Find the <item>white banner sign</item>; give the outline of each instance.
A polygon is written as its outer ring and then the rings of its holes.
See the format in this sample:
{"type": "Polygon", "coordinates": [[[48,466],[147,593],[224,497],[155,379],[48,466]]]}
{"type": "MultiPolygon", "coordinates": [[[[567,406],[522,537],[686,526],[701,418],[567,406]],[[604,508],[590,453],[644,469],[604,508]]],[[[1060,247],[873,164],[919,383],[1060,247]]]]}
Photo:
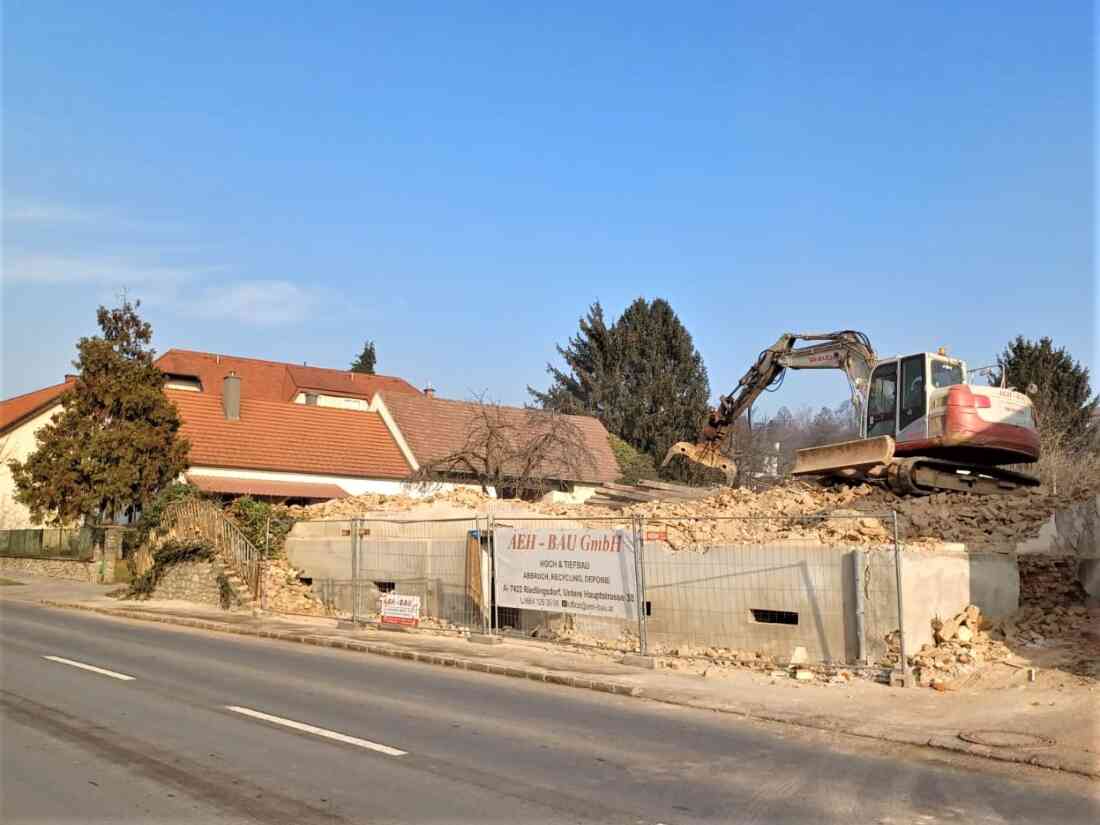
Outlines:
{"type": "Polygon", "coordinates": [[[637,575],[632,531],[511,527],[496,527],[494,533],[495,575],[495,596],[497,606],[630,620],[637,619],[637,575]]]}
{"type": "Polygon", "coordinates": [[[393,624],[409,626],[417,626],[420,618],[421,600],[419,596],[400,595],[395,593],[385,593],[380,596],[381,622],[385,624],[393,624]]]}

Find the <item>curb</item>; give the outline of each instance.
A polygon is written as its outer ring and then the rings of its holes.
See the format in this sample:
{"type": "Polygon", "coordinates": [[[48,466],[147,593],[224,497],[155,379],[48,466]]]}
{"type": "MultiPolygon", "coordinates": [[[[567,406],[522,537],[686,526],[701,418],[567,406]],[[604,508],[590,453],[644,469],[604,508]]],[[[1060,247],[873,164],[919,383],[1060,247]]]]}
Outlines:
{"type": "Polygon", "coordinates": [[[820,718],[780,712],[752,712],[653,694],[645,695],[642,688],[594,678],[570,676],[527,667],[492,664],[450,655],[398,649],[369,642],[296,632],[258,629],[218,622],[135,611],[122,612],[116,609],[42,599],[39,604],[52,608],[80,610],[123,619],[131,619],[345,650],[464,670],[646,699],[666,704],[707,710],[753,720],[784,724],[887,742],[936,749],[1010,763],[1022,764],[1079,775],[1100,780],[1100,764],[1093,766],[1066,759],[1048,751],[1035,753],[1008,750],[966,742],[952,735],[939,733],[924,734],[872,724],[847,725],[833,724],[820,718]]]}

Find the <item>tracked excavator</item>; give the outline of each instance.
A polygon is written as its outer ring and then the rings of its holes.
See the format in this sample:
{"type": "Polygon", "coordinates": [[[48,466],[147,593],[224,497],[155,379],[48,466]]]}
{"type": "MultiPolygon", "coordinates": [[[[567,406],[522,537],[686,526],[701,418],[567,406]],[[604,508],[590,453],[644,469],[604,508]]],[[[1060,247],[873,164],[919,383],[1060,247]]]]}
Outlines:
{"type": "Polygon", "coordinates": [[[710,414],[697,443],[679,442],[669,449],[664,465],[678,456],[723,471],[732,482],[736,475],[736,462],[724,452],[736,421],[764,391],[777,389],[787,370],[834,369],[843,371],[848,378],[853,406],[859,417],[860,439],[798,450],[792,474],[882,484],[901,495],[919,495],[945,491],[997,494],[1039,485],[1038,478],[1003,466],[1032,463],[1039,458],[1039,439],[1029,396],[1008,387],[970,385],[965,361],[949,357],[944,350],[879,359],[866,335],[852,329],[823,334],[783,334],[774,345],[764,350],[733,391],[710,414]]]}

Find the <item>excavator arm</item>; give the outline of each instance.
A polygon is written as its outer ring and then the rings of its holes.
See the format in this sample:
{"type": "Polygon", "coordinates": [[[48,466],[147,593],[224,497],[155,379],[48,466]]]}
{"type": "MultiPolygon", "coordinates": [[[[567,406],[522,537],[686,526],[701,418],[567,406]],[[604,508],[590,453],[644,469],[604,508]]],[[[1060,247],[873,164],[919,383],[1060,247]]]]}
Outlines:
{"type": "Polygon", "coordinates": [[[735,422],[764,391],[779,387],[786,369],[838,369],[844,371],[848,379],[854,408],[862,416],[864,393],[877,359],[869,340],[864,333],[852,329],[822,334],[803,334],[785,333],[771,346],[761,352],[757,360],[748,370],[731,393],[721,397],[719,407],[712,409],[697,443],[678,442],[669,449],[662,464],[667,465],[675,456],[682,455],[692,461],[721,470],[732,480],[736,473],[736,464],[724,452],[735,422]],[[795,347],[798,341],[815,342],[801,347],[795,347]]]}

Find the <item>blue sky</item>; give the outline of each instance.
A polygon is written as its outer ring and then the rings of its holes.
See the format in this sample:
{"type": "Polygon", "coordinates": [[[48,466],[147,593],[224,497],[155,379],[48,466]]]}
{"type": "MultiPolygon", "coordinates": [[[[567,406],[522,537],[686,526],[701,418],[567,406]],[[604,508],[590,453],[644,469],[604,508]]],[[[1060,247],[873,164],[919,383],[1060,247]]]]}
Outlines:
{"type": "MultiPolygon", "coordinates": [[[[483,4],[361,3],[106,4],[13,0],[5,4],[3,55],[3,396],[55,382],[68,370],[76,337],[94,332],[94,307],[125,289],[143,301],[160,350],[174,346],[345,368],[367,337],[377,340],[380,369],[459,398],[478,393],[520,404],[593,299],[615,315],[636,296],[668,298],[696,340],[716,394],[731,389],[755,354],[784,331],[864,329],[882,354],[947,347],[976,366],[989,363],[1010,337],[1050,335],[1096,372],[1098,312],[1093,254],[1094,24],[1091,3],[930,3],[902,10],[886,4],[632,3],[483,4]]],[[[840,374],[802,374],[790,379],[771,405],[836,403],[847,396],[840,374]]]]}

